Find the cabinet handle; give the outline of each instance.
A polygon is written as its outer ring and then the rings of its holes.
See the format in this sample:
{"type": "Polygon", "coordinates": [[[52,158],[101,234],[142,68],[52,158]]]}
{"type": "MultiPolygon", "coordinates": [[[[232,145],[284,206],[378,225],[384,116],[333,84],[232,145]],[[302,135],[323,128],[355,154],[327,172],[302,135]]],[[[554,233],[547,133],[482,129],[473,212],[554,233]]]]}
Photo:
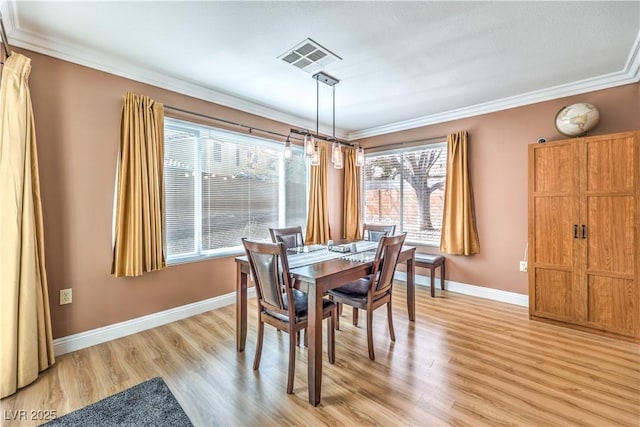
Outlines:
{"type": "Polygon", "coordinates": [[[583,224],[581,227],[581,229],[582,239],[586,239],[586,226],[583,224]]]}
{"type": "Polygon", "coordinates": [[[574,239],[577,239],[578,237],[578,225],[576,224],[573,225],[574,233],[574,239]]]}

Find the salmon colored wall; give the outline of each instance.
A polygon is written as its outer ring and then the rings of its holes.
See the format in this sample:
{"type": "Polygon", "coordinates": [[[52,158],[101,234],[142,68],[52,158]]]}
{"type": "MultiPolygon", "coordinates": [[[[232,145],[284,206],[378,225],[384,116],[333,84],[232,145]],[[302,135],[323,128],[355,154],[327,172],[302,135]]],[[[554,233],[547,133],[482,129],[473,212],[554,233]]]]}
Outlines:
{"type": "MultiPolygon", "coordinates": [[[[30,84],[36,127],[44,220],[46,264],[54,339],[229,293],[235,291],[235,263],[231,257],[171,266],[164,270],[133,278],[116,278],[110,274],[112,255],[112,218],[116,157],[118,152],[121,108],[124,92],[129,91],[146,95],[164,104],[286,134],[290,126],[67,62],[28,51],[21,51],[32,60],[30,84]],[[59,306],[59,289],[73,288],[73,304],[59,306]]],[[[167,110],[167,115],[178,116],[167,110]]]]}
{"type": "MultiPolygon", "coordinates": [[[[563,106],[578,102],[589,102],[596,106],[600,113],[600,123],[590,134],[596,135],[640,129],[640,82],[615,88],[573,96],[483,115],[360,140],[365,148],[406,141],[413,141],[441,136],[460,130],[467,130],[470,135],[470,166],[481,250],[480,254],[468,257],[447,255],[447,280],[524,294],[528,293],[527,274],[519,272],[519,262],[524,256],[528,225],[527,166],[528,146],[542,136],[548,141],[567,139],[554,128],[555,115],[563,106]]],[[[438,253],[438,248],[418,248],[422,251],[438,253]]],[[[417,274],[429,274],[419,269],[417,274]]]]}
{"type": "MultiPolygon", "coordinates": [[[[143,94],[165,104],[281,133],[288,133],[289,125],[277,122],[32,52],[22,51],[33,60],[30,84],[36,125],[45,233],[45,251],[54,339],[229,293],[235,290],[235,264],[232,257],[182,264],[134,278],[116,278],[111,275],[111,236],[115,164],[119,141],[120,118],[123,95],[127,90],[143,94]],[[73,288],[73,304],[58,306],[59,289],[73,288]]],[[[541,136],[551,139],[560,138],[553,128],[553,117],[560,106],[576,101],[590,101],[600,108],[602,118],[598,133],[640,129],[639,89],[637,84],[580,96],[364,140],[368,146],[440,135],[459,129],[467,129],[471,134],[472,174],[474,181],[482,254],[468,259],[449,257],[448,266],[449,278],[461,282],[526,293],[526,275],[517,272],[517,263],[526,242],[526,145],[541,136]]],[[[342,172],[330,168],[328,175],[331,234],[334,239],[342,237],[342,172]]]]}

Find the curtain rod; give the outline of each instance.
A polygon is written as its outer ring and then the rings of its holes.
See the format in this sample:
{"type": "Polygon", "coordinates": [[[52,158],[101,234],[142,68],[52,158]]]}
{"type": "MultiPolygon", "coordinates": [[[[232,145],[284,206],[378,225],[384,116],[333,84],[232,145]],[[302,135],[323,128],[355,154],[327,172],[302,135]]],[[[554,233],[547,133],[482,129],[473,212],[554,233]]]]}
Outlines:
{"type": "Polygon", "coordinates": [[[316,133],[312,133],[305,129],[303,130],[292,128],[291,127],[290,132],[292,133],[305,136],[307,135],[312,136],[316,139],[318,139],[329,142],[335,142],[341,145],[350,147],[354,147],[354,144],[344,141],[339,140],[336,138],[323,136],[316,133]]]}
{"type": "Polygon", "coordinates": [[[303,139],[296,137],[292,137],[291,134],[288,135],[247,125],[216,117],[196,112],[190,111],[176,107],[168,105],[164,105],[164,108],[188,114],[221,122],[227,124],[243,128],[248,130],[250,134],[253,131],[257,131],[271,135],[278,136],[286,139],[290,139],[292,138],[300,141],[303,139]]]}
{"type": "Polygon", "coordinates": [[[399,148],[416,146],[422,144],[430,144],[447,141],[447,136],[438,136],[429,138],[404,142],[392,143],[368,148],[364,147],[368,152],[372,152],[389,149],[395,148],[399,148]]]}
{"type": "MultiPolygon", "coordinates": [[[[303,141],[303,138],[292,135],[311,135],[318,139],[330,142],[335,141],[331,138],[312,133],[307,130],[300,130],[291,128],[289,134],[284,134],[251,126],[236,122],[204,114],[183,109],[169,105],[164,105],[164,108],[208,119],[243,128],[248,129],[250,134],[253,131],[257,131],[291,140],[292,139],[299,141],[303,141]]],[[[343,145],[353,147],[353,145],[347,142],[335,140],[337,142],[343,145]]]]}
{"type": "Polygon", "coordinates": [[[0,33],[2,41],[3,47],[4,45],[5,57],[7,58],[10,56],[10,52],[8,43],[8,39],[5,30],[1,12],[0,13],[0,33]]]}

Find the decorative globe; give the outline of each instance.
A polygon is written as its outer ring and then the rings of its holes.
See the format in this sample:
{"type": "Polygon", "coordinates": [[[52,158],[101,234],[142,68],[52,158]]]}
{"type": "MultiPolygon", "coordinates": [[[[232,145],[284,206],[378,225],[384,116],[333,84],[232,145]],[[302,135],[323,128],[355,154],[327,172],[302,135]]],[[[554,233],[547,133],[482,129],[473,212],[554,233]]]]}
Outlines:
{"type": "Polygon", "coordinates": [[[555,120],[555,126],[559,132],[566,136],[579,136],[584,134],[591,130],[598,124],[600,115],[598,109],[590,103],[576,103],[562,108],[557,114],[555,120]]]}

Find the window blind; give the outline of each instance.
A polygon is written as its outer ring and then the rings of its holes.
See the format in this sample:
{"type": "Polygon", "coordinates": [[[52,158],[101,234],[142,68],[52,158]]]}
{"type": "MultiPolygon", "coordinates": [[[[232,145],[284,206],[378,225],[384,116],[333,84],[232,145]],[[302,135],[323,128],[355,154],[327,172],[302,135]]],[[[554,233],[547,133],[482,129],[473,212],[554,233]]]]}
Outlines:
{"type": "Polygon", "coordinates": [[[284,161],[282,144],[254,136],[227,131],[180,120],[166,118],[165,123],[165,188],[167,260],[188,257],[201,257],[241,250],[241,238],[269,240],[269,227],[279,227],[287,225],[305,225],[307,208],[306,191],[308,178],[306,160],[300,147],[294,147],[294,156],[289,161],[284,161]]]}

